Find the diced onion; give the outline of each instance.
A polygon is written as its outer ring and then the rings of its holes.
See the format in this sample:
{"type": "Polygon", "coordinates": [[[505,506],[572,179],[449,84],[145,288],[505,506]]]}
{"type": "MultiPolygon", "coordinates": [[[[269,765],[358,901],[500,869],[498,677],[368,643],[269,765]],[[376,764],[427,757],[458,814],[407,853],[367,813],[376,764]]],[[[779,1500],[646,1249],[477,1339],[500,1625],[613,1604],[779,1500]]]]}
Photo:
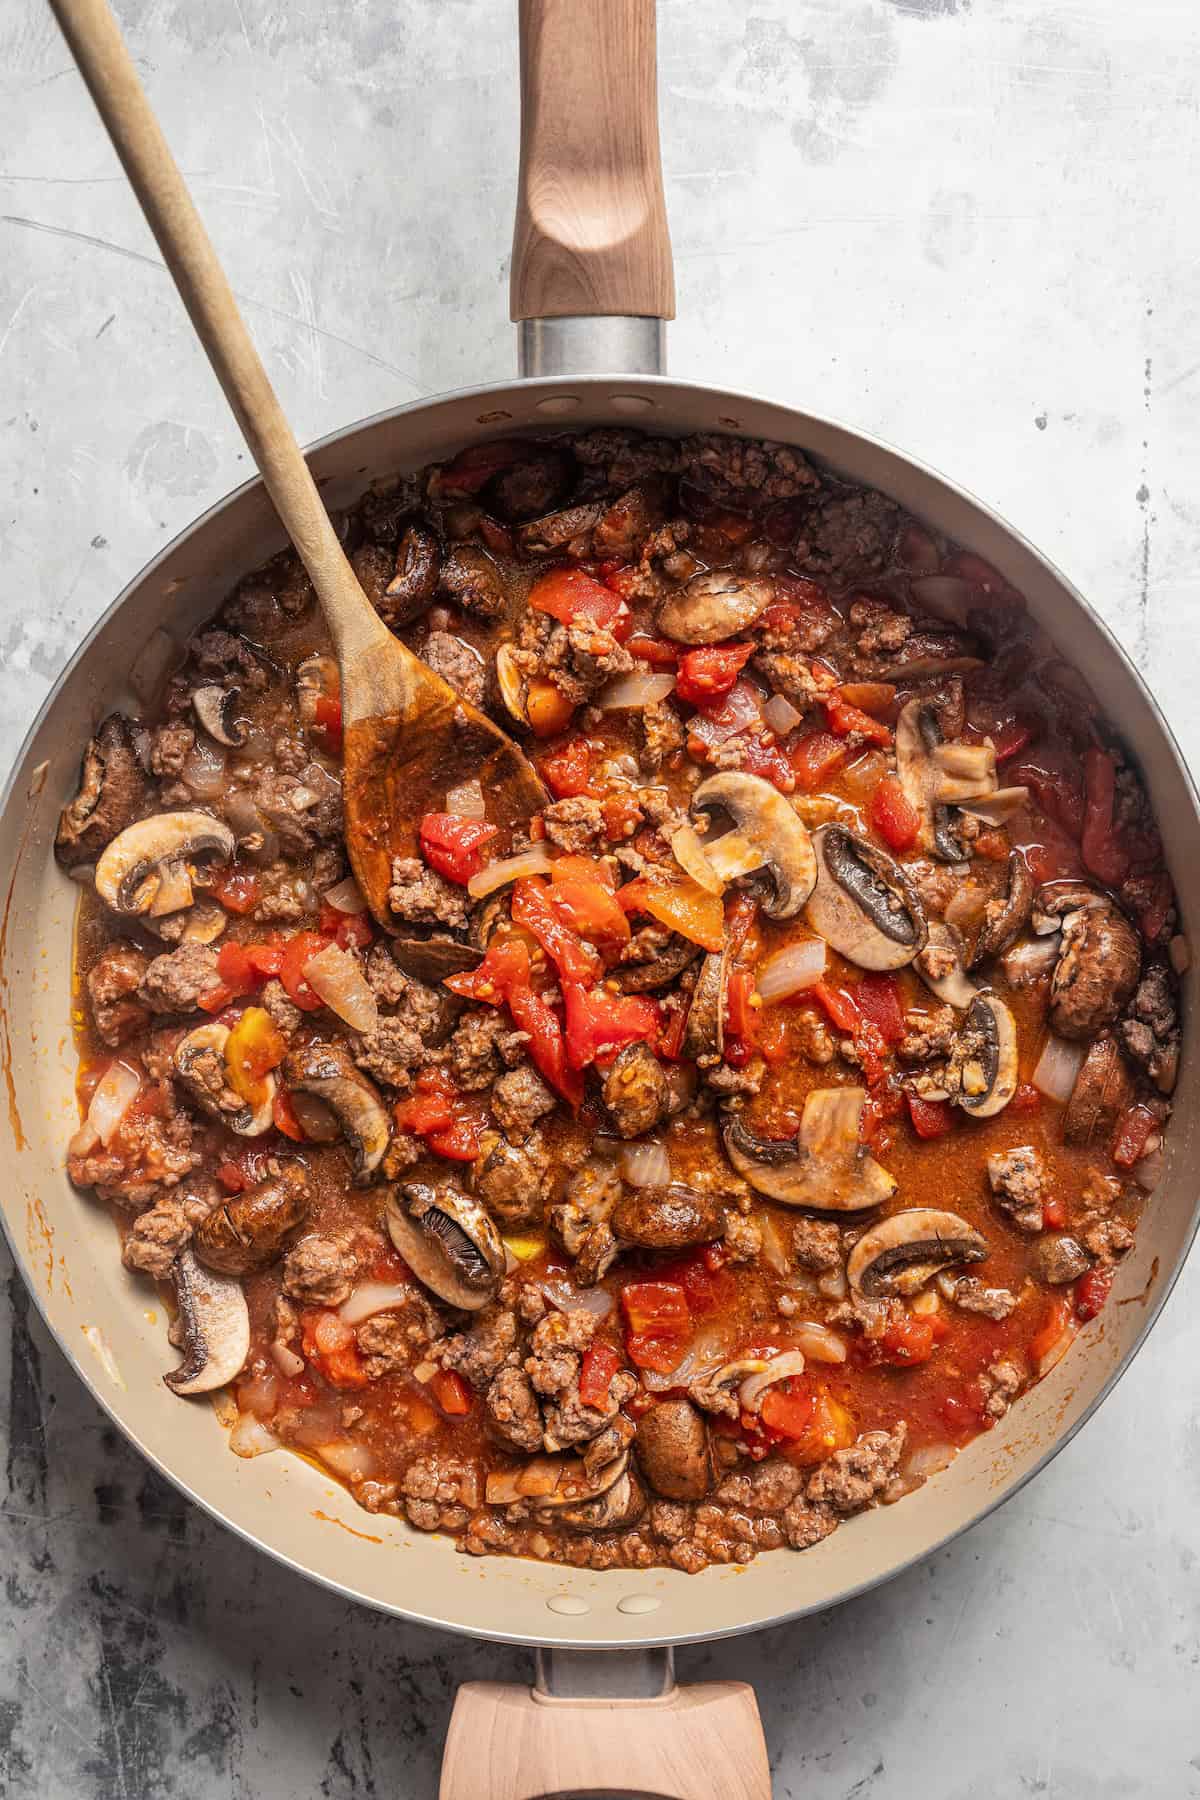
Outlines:
{"type": "Polygon", "coordinates": [[[349,1480],[368,1478],[374,1469],[374,1460],[370,1452],[365,1446],[346,1440],[336,1440],[318,1445],[317,1453],[321,1460],[336,1473],[349,1480]]]}
{"type": "Polygon", "coordinates": [[[926,611],[943,620],[960,625],[965,624],[968,611],[972,603],[972,589],[966,581],[957,577],[930,575],[912,581],[910,589],[912,596],[926,611]]]}
{"type": "Polygon", "coordinates": [[[725,882],[709,861],[703,842],[692,826],[686,822],[676,830],[670,840],[672,852],[680,866],[705,892],[715,895],[723,894],[725,882]]]}
{"type": "Polygon", "coordinates": [[[1035,1372],[1038,1379],[1042,1378],[1061,1360],[1071,1346],[1075,1334],[1071,1324],[1065,1324],[1059,1335],[1038,1360],[1035,1372]]]}
{"type": "Polygon", "coordinates": [[[482,819],[486,817],[486,806],[481,783],[476,778],[446,792],[445,799],[445,812],[460,817],[482,819]]]}
{"type": "Polygon", "coordinates": [[[723,834],[707,845],[705,853],[711,869],[726,883],[762,868],[768,860],[764,849],[750,840],[744,833],[734,829],[723,834]]]}
{"type": "Polygon", "coordinates": [[[270,1418],[275,1411],[278,1399],[278,1382],[276,1376],[268,1370],[252,1375],[238,1385],[238,1405],[244,1411],[248,1411],[260,1418],[270,1418]]]}
{"type": "Polygon", "coordinates": [[[822,938],[815,937],[785,946],[759,965],[757,976],[757,991],[764,1002],[770,1003],[811,987],[823,978],[826,966],[826,943],[822,938]]]}
{"type": "Polygon", "coordinates": [[[1086,1053],[1086,1045],[1069,1042],[1050,1033],[1047,1038],[1032,1077],[1033,1084],[1048,1098],[1064,1105],[1069,1102],[1086,1053]]]}
{"type": "Polygon", "coordinates": [[[68,1142],[68,1156],[88,1156],[101,1141],[99,1133],[89,1118],[84,1121],[68,1142]]]}
{"type": "Polygon", "coordinates": [[[757,1219],[761,1234],[763,1258],[776,1273],[786,1276],[792,1273],[792,1253],[788,1235],[772,1213],[764,1211],[757,1219]]]}
{"type": "Polygon", "coordinates": [[[339,1316],[346,1324],[354,1326],[380,1312],[394,1309],[403,1305],[412,1298],[412,1290],[403,1284],[369,1281],[357,1285],[346,1300],[338,1309],[339,1316]]]}
{"type": "Polygon", "coordinates": [[[621,1157],[621,1170],[623,1178],[630,1186],[638,1188],[669,1185],[671,1178],[671,1166],[666,1146],[657,1140],[627,1144],[623,1149],[621,1157]]]}
{"type": "Polygon", "coordinates": [[[229,1439],[229,1448],[238,1456],[247,1459],[279,1449],[279,1441],[266,1425],[252,1412],[241,1412],[232,1430],[229,1439]]]}
{"type": "Polygon", "coordinates": [[[467,882],[467,891],[471,898],[480,899],[515,881],[529,877],[550,874],[552,865],[544,849],[538,847],[490,863],[467,882]]]}
{"type": "Polygon", "coordinates": [[[801,1323],[789,1325],[789,1334],[796,1349],[811,1361],[830,1364],[841,1364],[847,1360],[847,1348],[844,1339],[837,1333],[823,1324],[813,1321],[806,1321],[801,1323]]]}
{"type": "Polygon", "coordinates": [[[355,879],[351,876],[322,892],[321,900],[341,912],[353,915],[366,913],[369,908],[355,879]]]}
{"type": "Polygon", "coordinates": [[[595,703],[601,710],[627,710],[642,709],[659,703],[672,692],[676,684],[675,675],[668,673],[646,673],[636,672],[616,677],[598,693],[595,703]]]}
{"type": "Polygon", "coordinates": [[[766,722],[778,736],[784,737],[801,722],[802,715],[784,695],[778,693],[773,695],[763,708],[763,716],[766,722]]]}
{"type": "Polygon", "coordinates": [[[1135,1164],[1132,1171],[1133,1180],[1146,1193],[1154,1192],[1162,1177],[1165,1167],[1165,1149],[1160,1137],[1154,1148],[1146,1152],[1135,1164]]]}
{"type": "Polygon", "coordinates": [[[221,793],[225,783],[226,769],[226,752],[221,746],[203,737],[198,737],[182,766],[181,779],[198,799],[214,799],[221,793]]]}
{"type": "Polygon", "coordinates": [[[701,1376],[713,1373],[730,1359],[734,1349],[737,1328],[735,1323],[715,1323],[697,1332],[681,1360],[672,1371],[665,1373],[648,1369],[641,1372],[643,1384],[650,1391],[662,1391],[675,1387],[686,1387],[701,1376]]]}
{"type": "Polygon", "coordinates": [[[789,1377],[803,1375],[805,1368],[805,1357],[799,1350],[788,1350],[768,1360],[764,1369],[760,1372],[749,1375],[742,1382],[738,1391],[739,1404],[743,1412],[754,1413],[758,1411],[762,1396],[769,1387],[789,1377]]]}
{"type": "Polygon", "coordinates": [[[956,1447],[948,1443],[937,1442],[917,1447],[901,1464],[902,1477],[911,1480],[915,1486],[947,1468],[957,1454],[956,1447]]]}
{"type": "Polygon", "coordinates": [[[378,1009],[376,997],[366,980],[355,957],[335,943],[330,943],[304,965],[302,972],[304,978],[322,1001],[354,1030],[366,1033],[373,1031],[378,1023],[378,1009]]]}
{"type": "Polygon", "coordinates": [[[577,1290],[561,1279],[545,1278],[539,1284],[544,1296],[558,1311],[565,1312],[582,1310],[599,1319],[606,1317],[613,1311],[615,1304],[613,1297],[606,1289],[599,1287],[577,1290]]]}
{"type": "Polygon", "coordinates": [[[137,1071],[121,1061],[115,1061],[110,1066],[96,1087],[89,1105],[87,1123],[93,1128],[102,1144],[107,1148],[119,1129],[126,1112],[141,1089],[141,1078],[137,1071]]]}
{"type": "Polygon", "coordinates": [[[271,1355],[281,1373],[286,1377],[293,1378],[301,1374],[305,1367],[303,1359],[280,1340],[276,1338],[271,1345],[271,1355]]]}
{"type": "Polygon", "coordinates": [[[139,699],[147,704],[153,701],[169,669],[178,656],[178,647],[174,639],[163,629],[156,628],[136,655],[130,670],[130,682],[139,699]]]}

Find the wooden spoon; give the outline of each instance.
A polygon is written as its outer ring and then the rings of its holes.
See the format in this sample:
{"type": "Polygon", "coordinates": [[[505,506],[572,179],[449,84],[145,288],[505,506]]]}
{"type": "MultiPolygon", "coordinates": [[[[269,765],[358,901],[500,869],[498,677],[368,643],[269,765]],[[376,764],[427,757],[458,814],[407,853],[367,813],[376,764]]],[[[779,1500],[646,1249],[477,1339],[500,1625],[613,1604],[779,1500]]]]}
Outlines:
{"type": "Polygon", "coordinates": [[[367,599],[336,536],[307,463],[277,400],[191,196],[166,143],[106,0],[51,0],[51,5],[286,530],[315,587],[331,634],[340,669],[344,733],[343,774],[346,843],[356,878],[376,920],[390,932],[397,928],[386,902],[393,856],[414,853],[416,814],[457,784],[475,778],[481,781],[492,823],[512,826],[542,807],[548,797],[530,762],[512,739],[393,636],[367,599]]]}

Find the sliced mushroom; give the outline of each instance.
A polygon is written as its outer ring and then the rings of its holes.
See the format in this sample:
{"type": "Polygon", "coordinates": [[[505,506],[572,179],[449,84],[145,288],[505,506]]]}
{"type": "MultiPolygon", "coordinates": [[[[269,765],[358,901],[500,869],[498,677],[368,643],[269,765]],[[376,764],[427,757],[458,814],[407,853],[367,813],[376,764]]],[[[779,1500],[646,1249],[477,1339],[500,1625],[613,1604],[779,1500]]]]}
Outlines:
{"type": "Polygon", "coordinates": [[[524,1147],[510,1143],[499,1131],[486,1131],[481,1135],[479,1155],[472,1167],[472,1185],[477,1196],[503,1227],[510,1231],[540,1225],[545,1211],[545,1190],[544,1171],[524,1147]]]}
{"type": "Polygon", "coordinates": [[[1044,917],[1063,919],[1059,956],[1051,982],[1049,1024],[1058,1035],[1076,1040],[1091,1038],[1115,1021],[1137,986],[1141,965],[1141,946],[1137,932],[1112,901],[1088,889],[1073,884],[1061,890],[1042,889],[1038,903],[1044,917]]]}
{"type": "Polygon", "coordinates": [[[725,1234],[725,1213],[715,1196],[688,1187],[680,1182],[663,1186],[650,1186],[627,1191],[618,1200],[609,1218],[611,1229],[622,1243],[645,1249],[676,1249],[714,1242],[725,1234]]]}
{"type": "Polygon", "coordinates": [[[355,1065],[344,1043],[312,1043],[289,1052],[284,1071],[286,1085],[323,1101],[338,1116],[344,1137],[352,1148],[356,1184],[365,1185],[381,1164],[390,1140],[388,1114],[377,1088],[355,1065]]]}
{"type": "Polygon", "coordinates": [[[448,1304],[476,1312],[493,1299],[507,1266],[503,1245],[485,1209],[475,1200],[448,1187],[437,1188],[425,1183],[409,1182],[387,1198],[385,1213],[389,1236],[419,1281],[448,1304]]]}
{"type": "Polygon", "coordinates": [[[738,1419],[741,1411],[740,1398],[741,1389],[746,1380],[762,1374],[768,1367],[767,1359],[760,1357],[748,1358],[744,1357],[713,1368],[693,1378],[687,1390],[694,1404],[707,1411],[738,1419]]]}
{"type": "Polygon", "coordinates": [[[514,523],[539,518],[550,511],[567,493],[573,477],[573,461],[567,451],[557,446],[544,444],[529,444],[527,454],[496,474],[488,485],[487,497],[502,519],[514,523]]]}
{"type": "Polygon", "coordinates": [[[658,611],[658,627],[663,634],[679,642],[696,645],[716,643],[737,635],[751,625],[774,601],[776,594],[774,582],[764,578],[744,576],[728,570],[702,572],[695,576],[679,591],[668,596],[658,611]]]}
{"type": "Polygon", "coordinates": [[[701,953],[701,946],[675,932],[665,944],[643,959],[618,965],[611,973],[609,981],[624,993],[654,991],[670,985],[701,953]]]}
{"type": "Polygon", "coordinates": [[[883,678],[898,684],[921,679],[965,674],[982,666],[982,660],[975,652],[978,646],[974,640],[959,632],[915,631],[906,640],[901,649],[862,663],[861,671],[864,676],[883,678]]]}
{"type": "Polygon", "coordinates": [[[147,781],[135,748],[129,722],[118,714],[109,715],[101,724],[84,751],[78,792],[61,813],[55,840],[55,853],[62,867],[69,868],[95,860],[114,837],[132,823],[146,802],[147,781]]]}
{"type": "Polygon", "coordinates": [[[1029,921],[1034,898],[1034,882],[1024,857],[1019,850],[1013,849],[1008,857],[1006,889],[986,904],[983,924],[970,959],[970,968],[987,958],[1001,955],[1012,944],[1029,921]]]}
{"type": "Polygon", "coordinates": [[[962,1028],[966,1051],[961,1061],[962,1087],[956,1098],[958,1104],[974,1117],[983,1118],[997,1115],[1011,1100],[1018,1084],[1018,1051],[1016,1026],[1010,1009],[993,994],[979,994],[971,1004],[962,1028]]]}
{"type": "Polygon", "coordinates": [[[915,958],[913,965],[925,983],[938,998],[959,1010],[967,1010],[980,990],[965,975],[962,942],[959,934],[953,927],[932,918],[928,924],[928,942],[915,958]]]}
{"type": "Polygon", "coordinates": [[[969,1223],[953,1212],[923,1208],[901,1210],[869,1228],[851,1249],[846,1272],[852,1289],[869,1297],[913,1295],[941,1271],[959,1263],[976,1263],[988,1256],[988,1243],[969,1223]]]}
{"type": "Polygon", "coordinates": [[[238,1135],[257,1136],[272,1128],[273,1104],[278,1084],[272,1072],[264,1077],[265,1099],[256,1107],[252,1107],[234,1090],[229,1081],[225,1055],[230,1033],[226,1026],[214,1021],[189,1031],[175,1048],[172,1058],[174,1073],[193,1101],[209,1116],[225,1124],[238,1135]]]}
{"type": "Polygon", "coordinates": [[[1033,1249],[1033,1259],[1037,1276],[1048,1285],[1065,1285],[1076,1280],[1091,1268],[1091,1258],[1076,1239],[1066,1234],[1046,1233],[1040,1236],[1033,1249]]]}
{"type": "Polygon", "coordinates": [[[192,905],[195,864],[203,857],[225,862],[234,856],[235,836],[227,825],[210,815],[195,810],[152,815],[127,827],[107,846],[96,865],[95,886],[102,899],[117,913],[127,916],[149,913],[154,917],[192,905]]]}
{"type": "Polygon", "coordinates": [[[392,939],[390,945],[394,960],[405,973],[435,987],[448,976],[474,970],[482,960],[483,946],[464,943],[454,939],[439,937],[422,938],[413,936],[401,936],[392,939]]]}
{"type": "Polygon", "coordinates": [[[709,1064],[723,1054],[729,965],[728,949],[721,952],[706,953],[691,999],[682,1047],[684,1056],[694,1062],[704,1058],[709,1064]]]}
{"type": "MultiPolygon", "coordinates": [[[[812,892],[818,875],[810,835],[786,797],[762,777],[731,770],[707,779],[696,788],[691,801],[691,813],[723,813],[733,820],[738,836],[749,845],[770,878],[762,909],[775,920],[795,917],[812,892]]],[[[713,864],[723,873],[719,862],[713,864]]]]}
{"type": "Polygon", "coordinates": [[[246,722],[238,716],[241,694],[237,688],[226,688],[218,683],[203,684],[191,691],[192,708],[203,729],[216,741],[228,747],[239,747],[245,743],[247,732],[246,722]]]}
{"type": "Polygon", "coordinates": [[[688,1399],[662,1399],[638,1420],[633,1446],[634,1454],[643,1475],[654,1492],[670,1500],[700,1500],[712,1489],[713,1475],[708,1430],[702,1415],[688,1399]]]}
{"type": "Polygon", "coordinates": [[[860,966],[872,970],[891,970],[907,965],[927,943],[928,931],[923,902],[903,868],[884,852],[839,824],[827,824],[815,832],[812,842],[817,864],[817,883],[805,909],[808,924],[836,950],[860,966]]]}
{"type": "Polygon", "coordinates": [[[181,911],[157,918],[143,915],[144,927],[162,940],[175,944],[210,944],[222,935],[229,923],[229,916],[220,905],[210,900],[201,900],[181,911]]]}
{"type": "Polygon", "coordinates": [[[644,1492],[629,1469],[627,1458],[622,1459],[625,1465],[618,1479],[610,1485],[601,1497],[547,1512],[547,1517],[560,1526],[590,1533],[616,1529],[632,1523],[641,1515],[645,1504],[644,1492]]]}
{"type": "Polygon", "coordinates": [[[502,643],[497,650],[494,661],[498,687],[503,703],[511,718],[518,724],[526,728],[529,724],[527,708],[528,680],[517,662],[514,646],[509,643],[502,643]]]}
{"type": "Polygon", "coordinates": [[[1091,1044],[1077,1076],[1063,1119],[1063,1137],[1068,1144],[1085,1146],[1106,1140],[1117,1117],[1133,1100],[1133,1084],[1116,1042],[1105,1035],[1091,1044]]]}
{"type": "Polygon", "coordinates": [[[426,526],[411,522],[402,534],[398,544],[395,573],[384,590],[379,610],[386,622],[393,626],[409,624],[419,617],[431,603],[437,590],[440,559],[438,540],[426,526]]]}
{"type": "Polygon", "coordinates": [[[581,504],[548,514],[519,526],[514,535],[518,549],[526,557],[554,554],[572,546],[575,554],[586,553],[588,536],[604,515],[605,509],[601,502],[581,504]]]}
{"type": "Polygon", "coordinates": [[[762,1368],[745,1375],[738,1388],[738,1403],[741,1411],[753,1415],[760,1413],[763,1398],[769,1388],[784,1380],[803,1374],[806,1366],[805,1355],[794,1348],[766,1360],[762,1368]]]}
{"type": "Polygon", "coordinates": [[[911,699],[900,712],[896,727],[897,773],[906,796],[921,818],[920,846],[950,861],[962,860],[964,847],[955,834],[952,807],[966,800],[982,798],[996,792],[995,753],[991,745],[970,745],[944,740],[942,710],[937,698],[926,695],[911,699]]]}
{"type": "Polygon", "coordinates": [[[261,1182],[216,1207],[196,1228],[193,1241],[196,1254],[208,1267],[227,1275],[239,1276],[265,1269],[280,1256],[294,1233],[305,1220],[308,1210],[308,1186],[305,1172],[294,1163],[288,1163],[279,1176],[261,1182]]]}
{"type": "Polygon", "coordinates": [[[505,589],[500,569],[485,551],[474,546],[459,544],[444,559],[439,573],[438,590],[448,595],[463,608],[485,618],[494,618],[503,612],[505,604],[505,589]]]}
{"type": "Polygon", "coordinates": [[[746,1128],[738,1114],[727,1115],[722,1126],[724,1148],[731,1164],[757,1191],[784,1204],[820,1211],[856,1212],[881,1204],[895,1191],[896,1181],[871,1155],[859,1138],[867,1093],[862,1087],[811,1090],[806,1097],[797,1138],[782,1141],[758,1138],[746,1128]]]}
{"type": "Polygon", "coordinates": [[[516,1467],[491,1471],[485,1478],[485,1499],[490,1506],[527,1502],[542,1510],[555,1510],[595,1501],[615,1487],[628,1472],[628,1451],[603,1464],[590,1483],[582,1460],[575,1454],[539,1455],[516,1467]]]}
{"type": "Polygon", "coordinates": [[[241,1371],[249,1351],[250,1325],[247,1303],[240,1283],[203,1267],[190,1248],[183,1249],[176,1260],[173,1271],[177,1303],[184,1337],[184,1361],[163,1379],[178,1396],[205,1393],[224,1387],[241,1371]]]}
{"type": "Polygon", "coordinates": [[[325,653],[316,653],[305,658],[297,666],[295,680],[298,710],[303,723],[310,726],[316,722],[317,703],[321,699],[331,699],[340,693],[340,679],[337,662],[333,656],[325,653]]]}

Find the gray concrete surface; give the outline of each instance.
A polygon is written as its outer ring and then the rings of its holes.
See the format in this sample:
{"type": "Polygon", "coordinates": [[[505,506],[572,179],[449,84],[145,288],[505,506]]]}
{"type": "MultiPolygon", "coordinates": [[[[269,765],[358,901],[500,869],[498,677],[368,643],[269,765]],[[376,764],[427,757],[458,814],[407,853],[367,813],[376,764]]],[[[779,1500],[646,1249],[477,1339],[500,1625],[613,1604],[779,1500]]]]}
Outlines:
{"type": "MultiPolygon", "coordinates": [[[[759,390],[866,426],[951,472],[1011,516],[1081,584],[1137,657],[1194,763],[1200,764],[1195,609],[1200,592],[1200,149],[1200,8],[1182,0],[661,0],[662,128],[680,293],[673,370],[759,390]]],[[[968,1537],[887,1588],[835,1613],[757,1637],[680,1654],[682,1676],[745,1676],[757,1685],[780,1796],[1181,1800],[1200,1793],[1200,1267],[1192,1263],[1149,1347],[1095,1421],[1039,1481],[968,1537]]],[[[455,1681],[520,1673],[524,1659],[357,1612],[258,1558],[178,1499],[115,1436],[38,1327],[14,1278],[4,1302],[6,1457],[0,1516],[0,1793],[13,1799],[430,1796],[455,1681]]],[[[124,0],[119,9],[139,64],[302,439],[422,394],[511,372],[504,293],[517,133],[512,0],[290,0],[124,0]]],[[[5,765],[67,654],[98,612],[170,535],[246,475],[246,457],[42,0],[0,0],[0,759],[5,765]]]]}

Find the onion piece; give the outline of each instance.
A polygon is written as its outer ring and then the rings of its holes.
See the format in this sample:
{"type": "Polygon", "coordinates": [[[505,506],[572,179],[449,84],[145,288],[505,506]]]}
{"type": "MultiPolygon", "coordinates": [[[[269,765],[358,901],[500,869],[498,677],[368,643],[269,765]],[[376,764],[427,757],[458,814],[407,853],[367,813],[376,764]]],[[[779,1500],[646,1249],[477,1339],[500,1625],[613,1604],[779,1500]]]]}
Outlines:
{"type": "Polygon", "coordinates": [[[632,1187],[639,1188],[669,1185],[671,1178],[671,1166],[668,1152],[664,1144],[656,1140],[625,1144],[621,1154],[621,1172],[624,1180],[632,1187]]]}
{"type": "Polygon", "coordinates": [[[915,1448],[902,1465],[904,1474],[923,1480],[945,1469],[954,1459],[957,1454],[957,1448],[949,1443],[939,1442],[915,1448]]]}
{"type": "Polygon", "coordinates": [[[486,815],[486,805],[481,784],[478,779],[474,779],[446,792],[445,798],[445,811],[450,814],[466,818],[484,819],[486,815]]]}
{"type": "Polygon", "coordinates": [[[737,1326],[732,1323],[713,1323],[696,1333],[682,1359],[672,1371],[665,1373],[648,1369],[641,1372],[643,1385],[650,1391],[657,1392],[676,1387],[686,1387],[701,1376],[713,1373],[728,1361],[733,1351],[737,1326]]]}
{"type": "Polygon", "coordinates": [[[1086,1054],[1086,1045],[1066,1041],[1052,1033],[1047,1036],[1032,1077],[1033,1083],[1044,1096],[1065,1106],[1069,1101],[1086,1054]]]}
{"type": "Polygon", "coordinates": [[[303,966],[302,975],[321,1000],[354,1030],[367,1033],[374,1031],[379,1021],[377,1000],[354,956],[335,943],[329,943],[303,966]]]}
{"type": "Polygon", "coordinates": [[[789,1325],[789,1332],[795,1347],[810,1361],[831,1364],[845,1363],[847,1356],[847,1345],[839,1334],[823,1324],[815,1321],[805,1321],[799,1324],[793,1323],[789,1325]]]}
{"type": "Polygon", "coordinates": [[[785,946],[759,965],[757,975],[757,991],[762,1000],[769,1004],[811,987],[823,978],[826,967],[826,943],[822,938],[815,937],[785,946]]]}
{"type": "Polygon", "coordinates": [[[88,1156],[101,1141],[99,1132],[89,1119],[84,1120],[69,1141],[67,1148],[69,1156],[88,1156]]]}
{"type": "Polygon", "coordinates": [[[1134,1165],[1132,1175],[1134,1181],[1145,1193],[1153,1193],[1160,1182],[1165,1169],[1165,1149],[1161,1137],[1154,1148],[1146,1152],[1134,1165]]]}
{"type": "Polygon", "coordinates": [[[801,722],[803,716],[784,695],[775,693],[762,709],[764,720],[779,737],[784,737],[801,722]]]}
{"type": "Polygon", "coordinates": [[[765,1211],[755,1218],[761,1232],[763,1260],[777,1273],[784,1276],[791,1276],[793,1258],[789,1239],[780,1223],[773,1213],[765,1211]]]}
{"type": "Polygon", "coordinates": [[[335,885],[324,890],[321,895],[322,902],[326,903],[341,912],[352,915],[365,914],[368,910],[367,904],[355,879],[350,876],[335,885]]]}
{"type": "Polygon", "coordinates": [[[337,1474],[348,1480],[365,1479],[370,1476],[375,1465],[371,1452],[364,1446],[348,1440],[337,1440],[317,1445],[317,1456],[337,1474]]]}
{"type": "Polygon", "coordinates": [[[787,1350],[767,1361],[766,1366],[761,1372],[749,1375],[742,1382],[738,1390],[739,1404],[743,1412],[757,1413],[763,1395],[768,1388],[789,1377],[803,1375],[805,1368],[805,1357],[799,1350],[787,1350]]]}
{"type": "Polygon", "coordinates": [[[682,870],[706,892],[715,895],[723,894],[725,882],[710,862],[703,842],[692,826],[685,823],[676,830],[670,840],[671,850],[682,870]]]}
{"type": "Polygon", "coordinates": [[[490,863],[467,882],[467,891],[472,899],[481,899],[510,883],[529,877],[550,874],[552,867],[551,860],[539,846],[490,863]]]}
{"type": "Polygon", "coordinates": [[[200,736],[185,758],[180,777],[196,798],[212,800],[220,795],[225,785],[226,769],[226,752],[219,744],[200,736]]]}
{"type": "Polygon", "coordinates": [[[354,1326],[380,1312],[394,1309],[403,1305],[412,1299],[412,1291],[407,1285],[368,1280],[356,1286],[347,1299],[337,1310],[340,1318],[348,1325],[354,1326]]]}
{"type": "Polygon", "coordinates": [[[677,678],[671,673],[643,673],[636,671],[613,678],[598,694],[594,703],[602,710],[630,710],[641,709],[657,704],[666,698],[675,688],[677,678]]]}
{"type": "Polygon", "coordinates": [[[119,1129],[127,1110],[141,1090],[142,1082],[141,1075],[127,1064],[117,1060],[112,1063],[99,1082],[90,1101],[86,1122],[93,1128],[104,1147],[108,1147],[119,1129]]]}
{"type": "Polygon", "coordinates": [[[271,1355],[281,1373],[286,1377],[293,1378],[301,1374],[305,1368],[304,1359],[279,1339],[275,1339],[270,1346],[271,1355]]]}
{"type": "Polygon", "coordinates": [[[147,706],[154,700],[167,673],[179,654],[179,649],[174,639],[162,628],[156,628],[139,651],[130,669],[130,682],[139,699],[147,706]]]}
{"type": "Polygon", "coordinates": [[[235,1455],[247,1459],[279,1449],[279,1440],[254,1412],[241,1412],[230,1434],[229,1447],[235,1455]]]}
{"type": "Polygon", "coordinates": [[[584,1311],[599,1319],[607,1317],[614,1310],[615,1302],[613,1296],[605,1289],[601,1287],[577,1290],[564,1280],[557,1278],[544,1278],[538,1285],[548,1301],[560,1312],[584,1311]]]}

